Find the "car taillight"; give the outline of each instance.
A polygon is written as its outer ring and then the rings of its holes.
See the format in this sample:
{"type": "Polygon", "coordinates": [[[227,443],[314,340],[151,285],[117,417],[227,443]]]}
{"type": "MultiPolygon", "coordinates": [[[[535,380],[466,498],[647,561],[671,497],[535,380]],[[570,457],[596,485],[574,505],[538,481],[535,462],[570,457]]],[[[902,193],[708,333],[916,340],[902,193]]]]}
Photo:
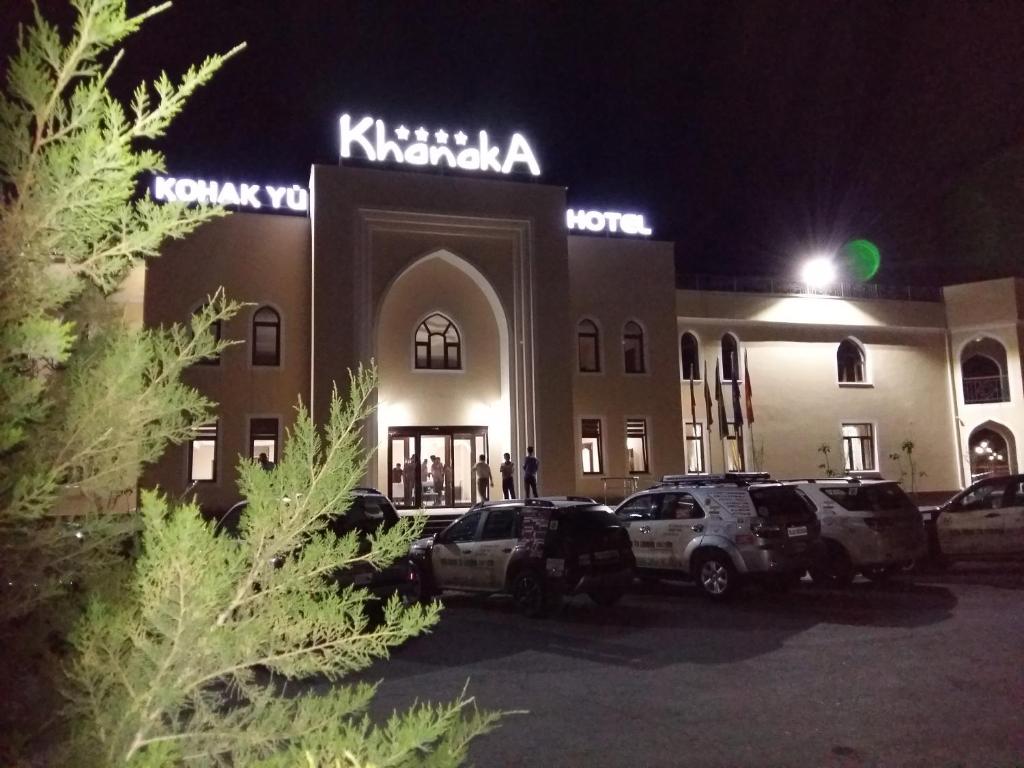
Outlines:
{"type": "Polygon", "coordinates": [[[766,521],[759,520],[753,522],[750,527],[754,535],[761,538],[775,538],[783,536],[785,532],[784,526],[766,521]]]}

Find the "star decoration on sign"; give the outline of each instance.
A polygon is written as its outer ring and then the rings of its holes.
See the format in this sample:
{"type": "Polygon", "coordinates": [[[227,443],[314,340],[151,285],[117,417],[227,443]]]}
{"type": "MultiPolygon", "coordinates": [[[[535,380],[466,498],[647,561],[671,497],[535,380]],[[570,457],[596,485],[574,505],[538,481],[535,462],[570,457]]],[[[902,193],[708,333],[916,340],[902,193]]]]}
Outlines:
{"type": "Polygon", "coordinates": [[[468,137],[464,132],[460,130],[454,136],[455,143],[460,146],[465,145],[468,137]]]}
{"type": "Polygon", "coordinates": [[[442,129],[436,131],[434,135],[436,142],[440,144],[447,144],[449,134],[442,129]]]}
{"type": "Polygon", "coordinates": [[[426,142],[429,136],[429,132],[421,126],[414,132],[417,142],[426,142]]]}
{"type": "Polygon", "coordinates": [[[403,125],[401,125],[393,131],[398,139],[404,141],[408,140],[410,131],[403,125]]]}

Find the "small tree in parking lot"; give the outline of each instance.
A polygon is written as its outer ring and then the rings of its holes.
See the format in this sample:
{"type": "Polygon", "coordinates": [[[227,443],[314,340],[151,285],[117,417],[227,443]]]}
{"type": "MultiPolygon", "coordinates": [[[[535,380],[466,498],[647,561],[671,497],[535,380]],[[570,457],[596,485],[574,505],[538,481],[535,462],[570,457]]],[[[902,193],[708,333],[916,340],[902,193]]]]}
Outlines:
{"type": "Polygon", "coordinates": [[[919,469],[914,456],[915,443],[910,439],[905,439],[900,445],[899,450],[889,454],[889,459],[896,463],[899,473],[899,481],[901,485],[909,481],[909,493],[916,501],[916,496],[921,479],[927,476],[925,472],[919,469]]]}
{"type": "Polygon", "coordinates": [[[835,477],[837,474],[836,470],[832,467],[831,462],[830,455],[832,451],[832,447],[827,443],[823,443],[817,448],[817,452],[822,455],[823,461],[817,465],[819,469],[821,469],[827,478],[835,477]]]}

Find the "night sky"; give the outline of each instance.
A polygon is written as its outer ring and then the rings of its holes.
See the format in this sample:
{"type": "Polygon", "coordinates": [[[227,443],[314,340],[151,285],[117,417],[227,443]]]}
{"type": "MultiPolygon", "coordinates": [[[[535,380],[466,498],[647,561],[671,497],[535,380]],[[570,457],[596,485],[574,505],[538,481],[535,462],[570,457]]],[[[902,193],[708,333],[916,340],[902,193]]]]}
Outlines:
{"type": "MultiPolygon", "coordinates": [[[[516,129],[528,135],[543,170],[542,182],[567,186],[570,204],[643,211],[658,238],[675,240],[680,271],[792,276],[800,255],[865,236],[882,248],[881,282],[927,284],[1024,272],[1024,2],[630,2],[357,2],[180,0],[130,41],[117,86],[125,92],[136,80],[165,69],[174,74],[203,55],[246,40],[249,46],[195,99],[162,144],[172,174],[306,184],[311,163],[337,163],[337,117],[342,111],[379,116],[390,125],[485,129],[503,140],[516,129]]],[[[27,17],[29,2],[10,0],[0,12],[4,51],[10,51],[15,19],[27,17]]],[[[49,14],[68,17],[58,2],[41,3],[49,14]]]]}

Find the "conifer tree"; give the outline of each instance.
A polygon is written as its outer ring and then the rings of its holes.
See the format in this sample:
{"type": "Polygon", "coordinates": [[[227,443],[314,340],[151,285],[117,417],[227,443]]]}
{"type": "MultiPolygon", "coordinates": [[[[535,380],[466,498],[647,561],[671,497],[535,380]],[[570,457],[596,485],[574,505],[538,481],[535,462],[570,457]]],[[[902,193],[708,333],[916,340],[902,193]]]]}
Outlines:
{"type": "Polygon", "coordinates": [[[379,626],[365,619],[366,593],[352,588],[338,594],[322,576],[361,560],[379,566],[402,554],[421,525],[410,520],[373,539],[368,553],[353,538],[338,540],[322,533],[326,514],[343,508],[365,464],[358,430],[374,381],[372,372],[361,371],[351,380],[349,398],[336,396],[323,435],[301,409],[276,471],[267,474],[243,460],[241,490],[250,502],[239,538],[224,536],[202,519],[196,506],[146,491],[139,513],[121,508],[134,494],[142,466],[157,459],[168,444],[189,439],[211,417],[214,404],[180,381],[183,370],[230,345],[210,332],[240,308],[219,290],[187,326],[144,330],[127,324],[114,299],[129,273],[163,244],[224,213],[215,207],[160,206],[136,192],[140,178],[164,170],[164,157],[151,147],[188,100],[239,48],[209,58],[174,82],[165,75],[136,89],[127,107],[109,92],[110,77],[124,54],[115,48],[169,2],[129,17],[124,0],[72,0],[77,22],[67,39],[36,10],[34,21],[20,33],[0,102],[0,595],[5,688],[0,763],[13,763],[12,741],[38,751],[33,734],[63,740],[45,751],[45,759],[83,765],[263,764],[268,765],[448,765],[460,763],[469,739],[492,724],[465,696],[448,705],[417,707],[376,729],[365,717],[373,686],[339,684],[324,696],[295,695],[279,681],[318,674],[336,682],[437,621],[437,608],[389,603],[379,626]],[[58,638],[71,626],[70,643],[47,679],[32,661],[48,657],[42,633],[58,638]],[[69,702],[46,720],[30,709],[32,687],[64,694],[69,702]]]}

